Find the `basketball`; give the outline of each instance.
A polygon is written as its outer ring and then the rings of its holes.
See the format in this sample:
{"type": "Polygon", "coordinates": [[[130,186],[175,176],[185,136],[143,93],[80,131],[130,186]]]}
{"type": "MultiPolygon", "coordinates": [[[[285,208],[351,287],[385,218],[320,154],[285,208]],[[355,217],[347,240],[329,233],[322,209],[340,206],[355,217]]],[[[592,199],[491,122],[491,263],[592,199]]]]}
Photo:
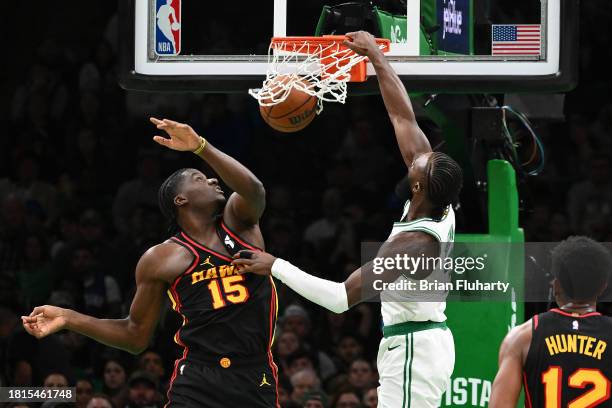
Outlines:
{"type": "Polygon", "coordinates": [[[176,22],[174,22],[173,24],[172,22],[171,29],[174,31],[176,31],[180,29],[180,23],[176,22]]]}
{"type": "MultiPolygon", "coordinates": [[[[281,132],[290,133],[300,131],[310,124],[316,115],[317,105],[317,98],[292,87],[286,100],[275,105],[269,106],[260,106],[260,113],[265,122],[274,129],[281,132]]],[[[279,76],[274,82],[286,81],[287,76],[279,76]]],[[[271,89],[274,89],[274,85],[272,85],[271,89]]]]}

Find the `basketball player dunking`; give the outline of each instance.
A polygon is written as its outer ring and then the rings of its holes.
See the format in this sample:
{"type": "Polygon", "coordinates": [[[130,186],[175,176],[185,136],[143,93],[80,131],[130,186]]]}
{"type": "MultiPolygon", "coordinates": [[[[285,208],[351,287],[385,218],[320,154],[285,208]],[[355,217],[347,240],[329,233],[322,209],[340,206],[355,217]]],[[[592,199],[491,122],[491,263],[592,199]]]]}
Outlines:
{"type": "Polygon", "coordinates": [[[600,244],[586,237],[571,237],[554,248],[552,255],[553,288],[556,302],[560,307],[535,316],[525,323],[513,329],[505,338],[499,351],[499,369],[493,385],[489,408],[515,408],[523,385],[525,388],[525,406],[550,408],[565,407],[575,408],[584,407],[612,408],[612,349],[612,318],[603,316],[596,311],[596,301],[606,288],[612,266],[612,259],[607,249],[600,244]]]}
{"type": "Polygon", "coordinates": [[[241,250],[263,248],[264,242],[258,224],[265,205],[265,193],[261,182],[243,165],[206,142],[189,125],[151,118],[158,129],[166,131],[170,139],[155,135],[154,140],[161,145],[179,151],[192,151],[204,159],[234,192],[227,201],[216,179],[207,177],[197,169],[180,169],[166,179],[159,190],[159,204],[174,230],[175,236],[151,248],[141,257],[136,268],[136,292],[127,318],[118,320],[99,319],[81,314],[75,311],[51,306],[36,307],[29,316],[22,318],[25,329],[38,338],[66,329],[80,333],[104,344],[134,353],[142,352],[147,346],[157,324],[166,291],[171,301],[172,308],[182,316],[183,324],[175,336],[175,341],[184,348],[182,356],[175,364],[168,393],[168,407],[278,407],[277,386],[277,370],[270,350],[276,318],[276,292],[271,278],[254,275],[240,275],[231,263],[232,255],[241,250]]]}
{"type": "MultiPolygon", "coordinates": [[[[408,176],[411,198],[406,204],[400,222],[395,223],[388,239],[382,246],[377,257],[393,258],[397,255],[420,256],[426,253],[433,256],[446,256],[454,238],[455,219],[451,204],[462,187],[462,172],[458,164],[446,154],[432,151],[428,139],[419,128],[406,89],[368,32],[347,33],[346,45],[361,55],[366,55],[375,68],[383,99],[395,131],[396,139],[409,172],[408,176]]],[[[454,365],[454,345],[452,335],[445,323],[445,301],[413,302],[384,301],[385,297],[383,292],[381,306],[384,324],[383,337],[379,347],[378,364],[380,383],[378,394],[378,406],[388,408],[420,408],[439,407],[442,395],[449,385],[454,365]]],[[[271,274],[282,281],[302,296],[336,313],[341,313],[363,300],[364,286],[361,273],[371,274],[371,263],[353,272],[344,283],[337,283],[312,276],[285,261],[264,252],[244,252],[233,262],[246,268],[242,271],[265,275],[271,274]]],[[[405,278],[392,271],[386,271],[378,277],[389,282],[405,278]]],[[[438,271],[420,271],[410,278],[422,279],[438,271]]]]}

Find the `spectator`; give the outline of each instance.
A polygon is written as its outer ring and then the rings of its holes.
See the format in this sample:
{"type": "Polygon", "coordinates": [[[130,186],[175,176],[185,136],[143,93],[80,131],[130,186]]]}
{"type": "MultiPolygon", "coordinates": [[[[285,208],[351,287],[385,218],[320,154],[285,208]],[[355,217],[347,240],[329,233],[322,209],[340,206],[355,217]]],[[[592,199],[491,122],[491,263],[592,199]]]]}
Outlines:
{"type": "Polygon", "coordinates": [[[103,372],[103,376],[104,380],[103,389],[104,394],[108,395],[112,401],[115,407],[124,407],[127,397],[126,371],[123,365],[118,360],[112,359],[108,359],[104,365],[103,372]]]}
{"type": "Polygon", "coordinates": [[[94,389],[93,384],[88,378],[82,378],[77,380],[75,387],[76,401],[76,408],[86,408],[93,396],[94,389]]]}
{"type": "MultiPolygon", "coordinates": [[[[139,369],[147,372],[151,374],[157,378],[158,383],[162,384],[161,383],[165,378],[165,372],[164,363],[160,354],[153,350],[147,350],[140,355],[138,361],[139,369]]],[[[160,388],[163,389],[167,389],[167,384],[166,384],[160,388]]]]}
{"type": "Polygon", "coordinates": [[[281,372],[286,373],[288,368],[287,358],[293,353],[297,351],[300,347],[300,341],[298,337],[294,332],[290,331],[282,331],[278,336],[276,340],[274,345],[275,349],[275,360],[281,369],[281,372]]]}
{"type": "Polygon", "coordinates": [[[111,399],[107,396],[103,394],[94,394],[87,404],[86,408],[116,408],[111,399]]]}
{"type": "Polygon", "coordinates": [[[327,397],[323,392],[317,391],[313,392],[309,392],[305,393],[302,399],[302,408],[329,408],[327,397]]]}
{"type": "Polygon", "coordinates": [[[287,356],[286,363],[287,367],[286,370],[286,374],[291,377],[293,374],[303,370],[311,370],[318,373],[318,366],[316,357],[310,352],[304,349],[299,349],[287,356]]]}
{"type": "Polygon", "coordinates": [[[77,244],[80,239],[80,235],[78,217],[74,213],[66,212],[59,216],[59,235],[56,239],[51,248],[51,257],[55,260],[58,256],[58,254],[68,251],[77,244]]]}
{"type": "Polygon", "coordinates": [[[82,293],[82,299],[83,309],[85,313],[95,316],[108,317],[119,317],[121,309],[121,295],[119,287],[115,279],[103,271],[90,246],[85,243],[76,247],[73,253],[72,262],[71,281],[67,284],[78,291],[77,293],[82,293]]]}
{"type": "Polygon", "coordinates": [[[165,371],[163,361],[160,355],[156,351],[152,350],[148,350],[139,355],[139,366],[140,370],[146,371],[152,374],[158,378],[158,380],[164,377],[165,371]]]}
{"type": "Polygon", "coordinates": [[[359,336],[353,333],[347,332],[340,339],[336,350],[337,356],[336,366],[338,367],[339,371],[347,371],[350,364],[356,359],[362,357],[364,349],[363,346],[363,342],[359,336]]]}
{"type": "Polygon", "coordinates": [[[355,359],[351,364],[349,368],[349,377],[348,379],[349,383],[357,392],[362,393],[364,392],[366,388],[372,386],[375,380],[375,376],[374,371],[371,364],[367,360],[363,359],[355,359]]]}
{"type": "Polygon", "coordinates": [[[156,376],[146,371],[135,371],[130,377],[128,384],[129,388],[128,395],[128,403],[125,408],[154,408],[161,407],[161,397],[158,391],[158,382],[156,376]]]}
{"type": "Polygon", "coordinates": [[[65,375],[61,373],[55,372],[48,374],[45,378],[43,382],[43,387],[68,387],[68,381],[65,375]]]}
{"type": "Polygon", "coordinates": [[[345,389],[337,393],[332,400],[331,404],[331,408],[360,408],[361,406],[360,400],[358,394],[354,391],[349,389],[345,389]]]}
{"type": "Polygon", "coordinates": [[[303,340],[307,339],[309,335],[311,327],[310,317],[304,308],[296,304],[292,304],[286,308],[281,320],[281,329],[284,331],[289,331],[294,333],[303,340]]]}
{"type": "Polygon", "coordinates": [[[41,216],[47,228],[54,222],[58,214],[57,199],[57,190],[53,185],[40,179],[39,166],[41,159],[31,154],[24,154],[17,164],[17,176],[14,185],[5,185],[5,194],[7,189],[18,197],[27,207],[34,208],[39,208],[41,212],[41,216]]]}
{"type": "Polygon", "coordinates": [[[293,389],[289,377],[286,375],[284,370],[281,370],[280,372],[278,384],[278,393],[279,403],[283,408],[287,405],[294,402],[291,400],[291,396],[293,389]]]}
{"type": "Polygon", "coordinates": [[[291,395],[291,399],[296,402],[300,403],[305,393],[320,390],[320,380],[313,369],[305,369],[294,373],[291,377],[291,383],[293,390],[291,395]]]}
{"type": "Polygon", "coordinates": [[[377,408],[378,404],[377,389],[376,387],[370,387],[372,388],[367,388],[363,395],[362,405],[366,408],[377,408]]]}

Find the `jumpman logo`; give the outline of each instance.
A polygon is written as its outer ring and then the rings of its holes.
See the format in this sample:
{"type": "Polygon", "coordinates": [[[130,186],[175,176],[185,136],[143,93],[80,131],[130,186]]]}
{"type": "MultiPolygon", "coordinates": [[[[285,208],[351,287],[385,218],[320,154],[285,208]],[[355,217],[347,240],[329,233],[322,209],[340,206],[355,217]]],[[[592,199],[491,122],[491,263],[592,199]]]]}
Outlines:
{"type": "Polygon", "coordinates": [[[210,261],[211,257],[212,256],[208,256],[200,265],[200,266],[205,267],[203,266],[209,265],[210,267],[214,267],[215,265],[210,261]]]}
{"type": "Polygon", "coordinates": [[[271,386],[271,385],[267,380],[266,375],[267,374],[263,373],[263,377],[261,382],[260,387],[264,385],[266,385],[271,386]]]}

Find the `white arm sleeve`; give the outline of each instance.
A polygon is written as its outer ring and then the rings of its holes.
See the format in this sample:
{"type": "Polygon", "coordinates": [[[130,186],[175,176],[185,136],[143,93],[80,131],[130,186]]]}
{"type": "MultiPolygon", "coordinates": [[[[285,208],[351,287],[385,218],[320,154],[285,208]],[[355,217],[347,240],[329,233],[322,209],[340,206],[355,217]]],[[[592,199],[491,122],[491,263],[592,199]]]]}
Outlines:
{"type": "Polygon", "coordinates": [[[349,310],[347,293],[344,283],[338,283],[316,277],[305,272],[283,259],[277,258],[271,267],[272,276],[280,280],[296,292],[305,298],[335,313],[341,313],[349,310]]]}

